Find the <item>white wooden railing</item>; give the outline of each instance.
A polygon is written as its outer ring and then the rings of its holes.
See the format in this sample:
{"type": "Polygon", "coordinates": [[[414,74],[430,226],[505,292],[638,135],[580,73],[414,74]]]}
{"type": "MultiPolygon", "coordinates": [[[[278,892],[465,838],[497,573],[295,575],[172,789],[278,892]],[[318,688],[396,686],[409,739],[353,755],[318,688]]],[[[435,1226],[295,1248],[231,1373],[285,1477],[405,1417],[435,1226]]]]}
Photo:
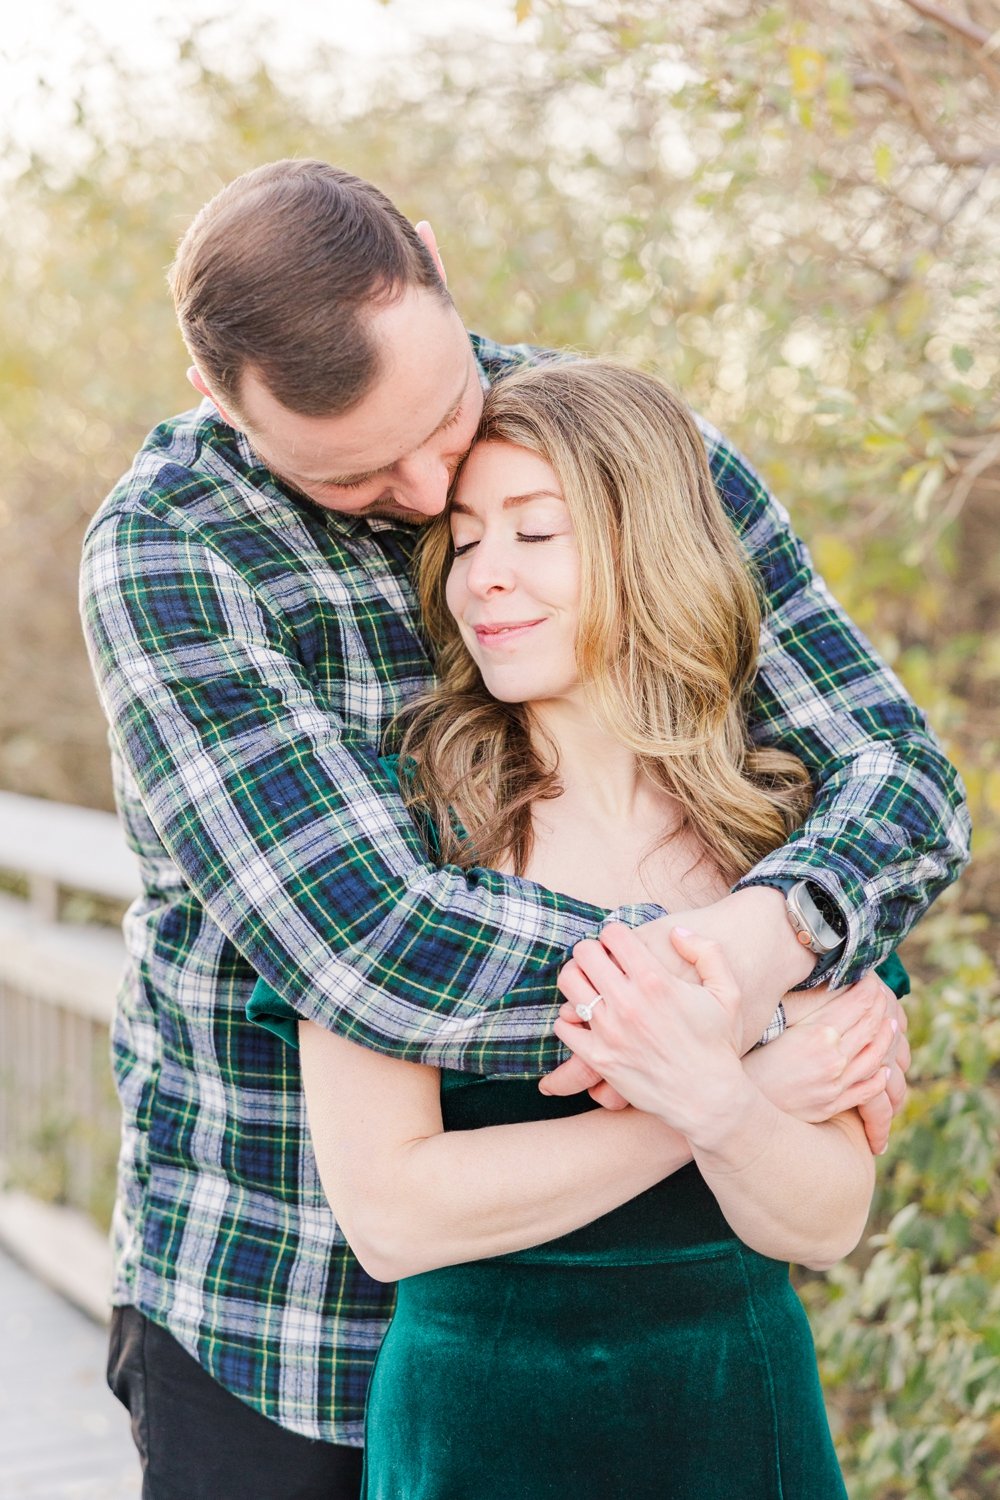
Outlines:
{"type": "Polygon", "coordinates": [[[123,941],[113,919],[138,890],[138,867],[127,849],[116,819],[109,814],[0,792],[0,874],[7,889],[0,898],[0,1187],[89,1214],[98,1222],[106,1218],[117,1151],[118,1115],[110,1077],[108,1029],[124,959],[123,941]]]}

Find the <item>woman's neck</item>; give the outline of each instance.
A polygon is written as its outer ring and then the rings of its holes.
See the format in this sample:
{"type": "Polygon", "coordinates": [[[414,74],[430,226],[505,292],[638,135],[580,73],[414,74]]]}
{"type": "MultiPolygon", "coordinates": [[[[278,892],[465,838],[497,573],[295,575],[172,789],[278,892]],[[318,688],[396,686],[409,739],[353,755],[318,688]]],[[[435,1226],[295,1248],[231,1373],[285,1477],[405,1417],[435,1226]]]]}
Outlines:
{"type": "Polygon", "coordinates": [[[533,844],[525,874],[549,888],[610,910],[623,903],[654,901],[668,908],[683,910],[718,899],[728,888],[711,861],[706,861],[695,832],[686,827],[681,805],[644,772],[636,755],[597,723],[585,703],[562,699],[530,705],[531,739],[543,763],[551,764],[553,748],[558,755],[558,776],[564,790],[558,798],[541,800],[533,806],[533,844]]]}
{"type": "Polygon", "coordinates": [[[558,699],[530,705],[531,740],[544,763],[550,763],[553,747],[558,757],[558,773],[565,801],[585,804],[591,814],[626,819],[634,812],[643,792],[649,790],[651,784],[642,774],[635,754],[598,723],[589,707],[572,699],[558,699]]]}

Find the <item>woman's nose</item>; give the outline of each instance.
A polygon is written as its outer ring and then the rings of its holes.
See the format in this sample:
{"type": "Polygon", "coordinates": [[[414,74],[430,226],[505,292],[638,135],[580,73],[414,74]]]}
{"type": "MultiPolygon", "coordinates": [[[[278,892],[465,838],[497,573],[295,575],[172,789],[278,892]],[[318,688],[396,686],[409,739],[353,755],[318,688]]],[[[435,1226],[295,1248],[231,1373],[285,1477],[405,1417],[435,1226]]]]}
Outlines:
{"type": "Polygon", "coordinates": [[[513,573],[502,548],[489,542],[484,537],[473,549],[466,577],[469,590],[481,598],[498,591],[507,592],[513,587],[513,573]]]}

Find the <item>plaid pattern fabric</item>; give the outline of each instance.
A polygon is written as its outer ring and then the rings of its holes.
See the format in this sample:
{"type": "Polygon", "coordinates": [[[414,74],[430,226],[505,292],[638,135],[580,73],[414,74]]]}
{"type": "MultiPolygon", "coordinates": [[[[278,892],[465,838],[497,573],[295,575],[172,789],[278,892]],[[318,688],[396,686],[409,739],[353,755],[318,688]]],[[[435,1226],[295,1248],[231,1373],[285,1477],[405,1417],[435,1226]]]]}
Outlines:
{"type": "MultiPolygon", "coordinates": [[[[364,521],[321,510],[288,492],[207,404],[157,428],[92,522],[85,545],[82,599],[86,635],[110,731],[118,804],[145,889],[124,923],[129,960],[114,1024],[112,1049],[124,1120],[116,1221],[116,1302],[134,1304],[179,1340],[224,1387],[291,1430],[332,1441],[360,1443],[366,1379],[391,1306],[391,1289],[370,1281],[346,1248],[325,1202],[308,1139],[295,1054],[244,1015],[257,973],[300,1014],[402,1057],[488,1073],[534,1076],[557,1062],[554,977],[572,942],[596,929],[607,914],[510,877],[433,868],[379,758],[380,739],[395,710],[430,680],[409,573],[414,533],[389,521],[364,521]]],[[[830,889],[851,919],[841,978],[864,971],[895,942],[964,860],[966,828],[957,783],[916,710],[818,584],[781,511],[740,458],[707,428],[713,472],[773,601],[753,718],[754,735],[801,753],[819,785],[816,813],[795,841],[747,878],[807,873],[830,889]]],[[[485,383],[536,355],[472,338],[485,383]]],[[[634,922],[657,910],[636,907],[619,915],[634,922]]]]}

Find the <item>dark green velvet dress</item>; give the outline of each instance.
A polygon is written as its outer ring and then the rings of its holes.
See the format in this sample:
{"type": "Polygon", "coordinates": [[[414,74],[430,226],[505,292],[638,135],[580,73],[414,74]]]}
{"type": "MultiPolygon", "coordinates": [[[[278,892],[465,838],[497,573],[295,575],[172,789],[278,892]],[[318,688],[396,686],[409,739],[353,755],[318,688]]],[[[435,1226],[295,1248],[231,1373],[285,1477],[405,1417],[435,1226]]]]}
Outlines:
{"type": "MultiPolygon", "coordinates": [[[[785,1265],[752,1252],[733,1234],[693,1164],[591,1225],[531,1250],[412,1276],[399,1283],[397,1310],[378,1355],[368,1398],[364,1500],[765,1500],[847,1500],[824,1410],[811,1334],[785,1265]]],[[[589,1099],[547,1100],[532,1082],[486,1079],[448,1073],[443,1080],[445,1127],[461,1129],[576,1113],[591,1106],[589,1099]]]]}

